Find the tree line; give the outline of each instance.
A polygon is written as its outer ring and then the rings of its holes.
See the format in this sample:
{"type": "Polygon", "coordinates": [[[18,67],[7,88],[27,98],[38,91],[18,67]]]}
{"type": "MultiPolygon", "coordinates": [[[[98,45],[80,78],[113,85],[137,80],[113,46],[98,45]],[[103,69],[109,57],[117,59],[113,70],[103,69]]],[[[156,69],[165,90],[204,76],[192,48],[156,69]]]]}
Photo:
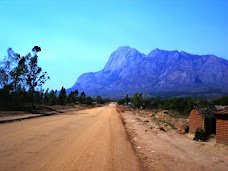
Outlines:
{"type": "Polygon", "coordinates": [[[100,96],[94,97],[86,96],[84,91],[79,95],[78,90],[70,92],[67,96],[65,88],[62,87],[61,91],[59,92],[52,90],[51,89],[50,93],[48,88],[45,92],[43,88],[42,90],[42,85],[48,80],[50,79],[47,72],[42,71],[42,68],[38,64],[38,53],[41,52],[41,48],[38,46],[34,46],[31,53],[26,54],[28,55],[22,56],[17,53],[11,48],[7,49],[7,54],[2,61],[0,59],[0,110],[21,110],[34,108],[35,105],[45,104],[46,105],[62,105],[74,103],[79,103],[86,104],[90,105],[94,103],[102,104],[110,100],[108,99],[104,99],[100,96]]]}
{"type": "Polygon", "coordinates": [[[135,108],[142,108],[150,110],[156,109],[173,110],[177,111],[182,115],[188,115],[194,107],[195,106],[207,106],[222,105],[227,106],[228,104],[228,96],[224,96],[219,98],[213,99],[199,99],[201,98],[196,99],[191,97],[192,96],[184,97],[175,97],[171,98],[151,97],[147,97],[147,95],[142,93],[138,93],[134,94],[130,99],[127,94],[124,98],[118,100],[117,102],[121,105],[130,105],[135,108]]]}
{"type": "Polygon", "coordinates": [[[42,98],[41,93],[42,85],[50,78],[47,73],[42,71],[42,68],[38,66],[38,53],[42,49],[38,46],[34,46],[31,53],[26,54],[28,55],[22,56],[15,52],[10,47],[7,51],[7,55],[0,63],[0,109],[18,109],[25,105],[29,103],[32,107],[35,102],[40,102],[42,98]]]}
{"type": "Polygon", "coordinates": [[[43,104],[51,106],[56,105],[76,104],[85,104],[89,105],[96,104],[103,104],[111,101],[110,100],[109,98],[104,99],[100,96],[93,97],[89,96],[86,96],[85,92],[84,91],[79,94],[78,90],[72,91],[67,95],[66,90],[63,86],[57,97],[57,90],[51,90],[50,93],[48,88],[46,91],[43,97],[43,104]]]}

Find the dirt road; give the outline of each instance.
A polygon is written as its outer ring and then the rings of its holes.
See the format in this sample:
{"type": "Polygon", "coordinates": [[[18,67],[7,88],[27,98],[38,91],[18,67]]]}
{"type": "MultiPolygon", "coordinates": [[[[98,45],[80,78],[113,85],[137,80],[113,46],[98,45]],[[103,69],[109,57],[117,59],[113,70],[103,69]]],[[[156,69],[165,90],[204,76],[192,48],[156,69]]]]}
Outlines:
{"type": "Polygon", "coordinates": [[[66,113],[64,114],[27,120],[0,125],[0,170],[100,170],[98,171],[107,170],[140,170],[140,164],[126,134],[124,127],[114,104],[103,107],[66,113]]]}

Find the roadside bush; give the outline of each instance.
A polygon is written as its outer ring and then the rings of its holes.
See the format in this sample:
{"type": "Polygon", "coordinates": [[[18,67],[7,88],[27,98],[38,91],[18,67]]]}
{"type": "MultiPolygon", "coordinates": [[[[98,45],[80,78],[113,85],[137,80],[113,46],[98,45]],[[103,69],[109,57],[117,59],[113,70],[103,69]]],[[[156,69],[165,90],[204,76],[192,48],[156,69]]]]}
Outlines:
{"type": "Polygon", "coordinates": [[[198,140],[204,141],[208,140],[208,136],[207,136],[205,131],[201,128],[197,128],[197,131],[196,129],[194,140],[196,141],[200,141],[198,140]]]}
{"type": "Polygon", "coordinates": [[[185,129],[185,132],[188,133],[189,133],[189,127],[188,125],[185,129]]]}
{"type": "Polygon", "coordinates": [[[85,98],[84,103],[88,105],[92,105],[93,100],[92,97],[89,96],[85,98]]]}

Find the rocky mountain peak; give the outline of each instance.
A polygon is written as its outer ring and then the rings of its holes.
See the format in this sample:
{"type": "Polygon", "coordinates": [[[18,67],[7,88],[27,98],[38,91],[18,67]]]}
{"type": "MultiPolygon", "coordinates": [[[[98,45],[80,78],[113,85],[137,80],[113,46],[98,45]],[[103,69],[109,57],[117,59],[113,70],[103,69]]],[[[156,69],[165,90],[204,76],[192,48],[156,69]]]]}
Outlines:
{"type": "Polygon", "coordinates": [[[117,50],[113,52],[121,52],[132,51],[136,51],[134,50],[138,51],[134,48],[129,47],[131,46],[119,46],[121,47],[117,48],[117,50]]]}
{"type": "Polygon", "coordinates": [[[159,57],[172,54],[173,55],[177,55],[180,53],[176,50],[169,51],[165,50],[162,50],[157,48],[153,50],[148,54],[148,57],[159,57]]]}
{"type": "Polygon", "coordinates": [[[136,61],[142,57],[143,55],[138,51],[134,48],[132,48],[128,46],[124,46],[120,47],[110,55],[109,59],[104,68],[104,71],[109,71],[119,70],[124,67],[129,65],[130,62],[136,61]]]}
{"type": "Polygon", "coordinates": [[[132,48],[128,46],[122,46],[120,47],[111,54],[110,58],[116,58],[120,57],[129,58],[136,55],[140,53],[139,51],[138,51],[134,48],[132,48]]]}
{"type": "Polygon", "coordinates": [[[161,93],[170,93],[172,94],[176,92],[177,94],[184,93],[184,95],[191,93],[197,94],[198,92],[214,93],[217,95],[228,94],[228,61],[224,59],[211,55],[193,55],[182,51],[178,52],[177,50],[169,51],[158,49],[154,49],[146,56],[135,49],[128,46],[121,46],[111,54],[103,70],[97,72],[84,74],[80,76],[74,86],[67,91],[74,90],[85,91],[89,95],[117,96],[120,95],[125,96],[126,94],[131,95],[138,92],[147,93],[151,95],[161,95],[161,93]]]}
{"type": "Polygon", "coordinates": [[[163,57],[166,53],[167,55],[167,51],[156,48],[157,49],[152,50],[148,55],[148,57],[152,57],[161,56],[162,55],[163,57]]]}

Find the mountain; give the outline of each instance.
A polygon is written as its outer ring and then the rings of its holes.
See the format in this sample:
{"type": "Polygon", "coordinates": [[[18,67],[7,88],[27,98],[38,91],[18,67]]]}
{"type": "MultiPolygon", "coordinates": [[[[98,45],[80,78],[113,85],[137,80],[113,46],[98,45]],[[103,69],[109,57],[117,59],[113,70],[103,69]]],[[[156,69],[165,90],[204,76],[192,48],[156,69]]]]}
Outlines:
{"type": "Polygon", "coordinates": [[[79,92],[85,91],[87,95],[94,96],[98,95],[114,97],[120,96],[131,95],[138,92],[142,92],[151,95],[177,94],[206,93],[228,94],[228,61],[222,58],[217,57],[213,55],[194,55],[181,51],[169,51],[157,49],[152,50],[148,55],[141,53],[135,49],[127,46],[119,48],[111,54],[108,61],[102,70],[95,72],[86,73],[81,75],[73,86],[73,87],[67,90],[69,92],[78,88],[79,92]]]}

